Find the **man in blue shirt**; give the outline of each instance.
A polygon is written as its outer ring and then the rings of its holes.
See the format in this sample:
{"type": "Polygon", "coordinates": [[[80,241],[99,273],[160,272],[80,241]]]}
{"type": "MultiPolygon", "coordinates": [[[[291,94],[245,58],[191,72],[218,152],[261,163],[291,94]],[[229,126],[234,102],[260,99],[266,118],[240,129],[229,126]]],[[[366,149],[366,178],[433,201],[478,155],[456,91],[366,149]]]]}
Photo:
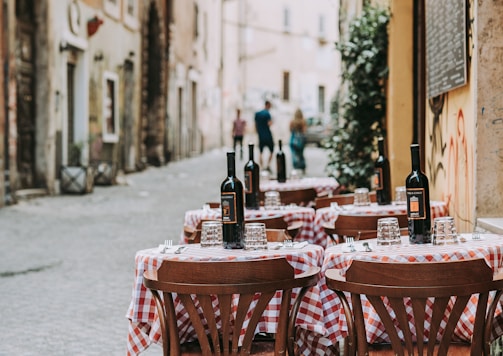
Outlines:
{"type": "Polygon", "coordinates": [[[259,166],[262,167],[263,159],[263,154],[264,148],[268,148],[270,152],[267,162],[266,170],[270,171],[270,164],[272,160],[274,148],[274,143],[270,127],[272,123],[272,119],[269,111],[271,107],[271,103],[269,101],[265,101],[264,109],[255,113],[255,125],[258,136],[259,142],[259,166]]]}

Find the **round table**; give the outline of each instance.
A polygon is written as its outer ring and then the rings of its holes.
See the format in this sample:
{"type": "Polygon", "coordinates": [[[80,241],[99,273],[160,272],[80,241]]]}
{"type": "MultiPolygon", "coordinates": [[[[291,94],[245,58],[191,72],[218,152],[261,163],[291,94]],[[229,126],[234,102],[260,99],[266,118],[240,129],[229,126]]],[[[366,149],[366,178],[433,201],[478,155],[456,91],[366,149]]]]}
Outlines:
{"type": "MultiPolygon", "coordinates": [[[[430,244],[418,245],[409,245],[408,236],[402,236],[402,245],[392,246],[376,246],[376,239],[365,240],[372,248],[372,252],[365,252],[361,242],[355,242],[356,252],[349,252],[344,244],[335,245],[326,249],[322,270],[323,275],[327,269],[335,268],[345,271],[350,265],[353,259],[382,261],[383,262],[412,262],[449,261],[477,258],[483,258],[495,272],[503,266],[503,235],[482,234],[480,240],[473,240],[471,234],[460,234],[463,241],[456,244],[438,246],[430,244]]],[[[325,309],[325,324],[328,333],[327,337],[334,343],[343,338],[347,332],[347,325],[344,315],[341,311],[340,301],[334,292],[328,289],[323,276],[322,281],[322,299],[325,309]]],[[[367,300],[363,307],[367,323],[367,338],[370,343],[379,342],[389,342],[384,327],[367,300]]],[[[476,299],[469,304],[455,330],[455,335],[461,339],[467,341],[471,339],[476,303],[476,299]]],[[[493,329],[493,340],[503,333],[503,322],[501,306],[497,312],[493,329]]]]}
{"type": "MultiPolygon", "coordinates": [[[[279,243],[268,243],[269,249],[257,251],[237,250],[229,250],[218,247],[201,248],[200,244],[183,245],[187,248],[180,254],[174,254],[176,247],[171,248],[168,253],[161,253],[160,248],[154,248],[138,251],[135,257],[135,275],[131,302],[126,316],[129,320],[128,343],[128,354],[138,354],[147,348],[151,342],[161,342],[160,326],[155,309],[155,303],[151,292],[143,286],[143,271],[157,269],[165,259],[211,261],[255,259],[279,257],[285,257],[294,268],[296,273],[301,273],[314,266],[320,266],[323,260],[323,248],[316,245],[305,245],[301,248],[277,248],[279,243]]],[[[305,295],[299,311],[296,323],[301,329],[320,334],[324,333],[323,320],[323,314],[319,284],[310,289],[305,295]]],[[[258,326],[258,332],[275,333],[281,298],[277,296],[272,299],[258,326]]],[[[189,316],[179,303],[176,307],[178,322],[187,324],[181,337],[182,342],[196,339],[196,334],[188,320],[189,316]]],[[[306,345],[301,337],[298,341],[300,349],[318,347],[315,345],[306,345]]],[[[295,289],[292,294],[292,302],[296,294],[295,289]]]]}

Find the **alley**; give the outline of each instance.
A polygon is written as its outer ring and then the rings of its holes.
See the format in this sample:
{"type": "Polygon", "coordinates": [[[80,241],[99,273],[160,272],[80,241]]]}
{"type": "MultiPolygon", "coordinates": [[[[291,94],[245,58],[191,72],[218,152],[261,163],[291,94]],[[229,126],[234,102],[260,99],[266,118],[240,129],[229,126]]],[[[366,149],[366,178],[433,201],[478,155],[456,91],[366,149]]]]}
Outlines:
{"type": "MultiPolygon", "coordinates": [[[[156,246],[166,238],[180,236],[185,210],[201,207],[203,202],[219,200],[219,187],[226,174],[225,149],[218,149],[197,157],[171,163],[160,168],[150,168],[145,171],[124,176],[127,184],[96,188],[92,194],[80,196],[64,195],[22,201],[16,205],[0,209],[0,356],[125,355],[128,321],[125,316],[130,302],[134,270],[134,257],[137,250],[156,246]]],[[[308,176],[323,176],[327,158],[327,151],[309,146],[306,150],[308,176]]],[[[160,355],[162,349],[154,345],[142,355],[160,355]]],[[[245,162],[237,160],[237,170],[240,175],[245,162]]],[[[287,158],[290,163],[288,149],[287,158]]]]}

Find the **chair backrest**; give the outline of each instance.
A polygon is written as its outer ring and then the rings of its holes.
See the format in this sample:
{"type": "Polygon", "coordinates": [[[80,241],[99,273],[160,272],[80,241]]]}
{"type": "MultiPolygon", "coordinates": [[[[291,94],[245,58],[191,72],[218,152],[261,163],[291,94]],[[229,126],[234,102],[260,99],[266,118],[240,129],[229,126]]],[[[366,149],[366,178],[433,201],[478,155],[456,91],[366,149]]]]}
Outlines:
{"type": "MultiPolygon", "coordinates": [[[[346,205],[353,204],[354,200],[354,193],[348,193],[346,194],[340,194],[331,196],[327,196],[317,197],[315,200],[315,209],[318,209],[330,206],[332,202],[336,202],[340,205],[346,205]]],[[[369,192],[370,202],[376,202],[377,200],[375,191],[369,192]]]]}
{"type": "MultiPolygon", "coordinates": [[[[396,217],[398,220],[399,226],[402,232],[406,233],[408,225],[407,213],[398,213],[396,214],[374,214],[370,215],[366,214],[340,214],[337,218],[333,226],[333,233],[341,237],[345,235],[348,236],[353,236],[361,240],[375,238],[377,237],[377,221],[382,218],[396,217]]],[[[326,228],[324,232],[328,232],[326,228]]]]}
{"type": "Polygon", "coordinates": [[[268,243],[269,242],[282,242],[286,239],[290,238],[285,229],[266,229],[266,234],[268,243]]]}
{"type": "Polygon", "coordinates": [[[303,221],[294,221],[290,223],[285,222],[283,215],[274,215],[272,216],[266,216],[255,218],[247,219],[244,223],[253,223],[260,222],[264,223],[267,229],[281,229],[286,230],[287,234],[291,239],[295,239],[301,229],[303,225],[303,221]]]}
{"type": "MultiPolygon", "coordinates": [[[[336,292],[342,302],[349,330],[349,340],[350,354],[354,354],[354,348],[358,349],[358,354],[364,354],[368,349],[361,296],[365,295],[367,299],[372,305],[382,322],[391,341],[393,350],[395,355],[413,354],[423,355],[423,349],[428,349],[428,355],[433,355],[434,348],[437,355],[446,355],[456,326],[473,293],[478,295],[478,306],[474,322],[473,337],[471,345],[471,355],[483,355],[483,349],[488,348],[491,325],[486,325],[486,313],[489,291],[501,288],[501,283],[497,284],[493,282],[493,272],[484,259],[474,259],[448,262],[406,263],[391,263],[372,261],[354,260],[346,272],[345,279],[341,275],[341,270],[332,269],[325,272],[327,286],[336,292]],[[414,320],[417,343],[413,343],[413,333],[410,328],[410,320],[414,320]],[[343,292],[351,293],[351,309],[343,292]],[[403,341],[399,336],[399,329],[403,334],[403,341]],[[415,347],[418,353],[411,353],[415,347]],[[430,314],[425,323],[425,315],[430,314]]],[[[495,303],[499,303],[499,296],[491,305],[488,314],[494,313],[495,303]]]]}
{"type": "Polygon", "coordinates": [[[315,203],[314,202],[317,196],[317,191],[313,188],[302,188],[304,189],[287,190],[279,191],[281,203],[284,205],[295,204],[301,206],[308,206],[315,203]]]}
{"type": "Polygon", "coordinates": [[[288,225],[288,224],[284,219],[283,215],[274,215],[272,216],[265,216],[254,218],[252,218],[246,219],[245,223],[264,223],[266,227],[266,228],[273,229],[287,229],[288,225]]]}
{"type": "Polygon", "coordinates": [[[275,354],[284,353],[288,343],[288,349],[293,351],[295,318],[290,323],[291,290],[301,286],[300,300],[295,302],[292,308],[292,318],[296,317],[300,301],[309,287],[315,285],[318,281],[320,268],[316,267],[301,275],[295,276],[294,269],[285,258],[274,258],[243,261],[187,261],[165,260],[157,271],[145,271],[144,276],[144,285],[152,291],[156,302],[157,312],[160,318],[164,355],[180,355],[180,344],[176,313],[172,293],[176,293],[178,298],[189,315],[192,324],[196,332],[203,355],[223,354],[240,355],[249,354],[257,324],[266,307],[277,291],[282,291],[282,296],[275,342],[275,354]],[[218,329],[214,306],[215,297],[218,301],[221,328],[218,329]],[[244,338],[240,349],[237,344],[243,329],[244,338]],[[237,301],[235,295],[240,295],[237,301]],[[162,299],[158,292],[162,292],[162,299]]]}

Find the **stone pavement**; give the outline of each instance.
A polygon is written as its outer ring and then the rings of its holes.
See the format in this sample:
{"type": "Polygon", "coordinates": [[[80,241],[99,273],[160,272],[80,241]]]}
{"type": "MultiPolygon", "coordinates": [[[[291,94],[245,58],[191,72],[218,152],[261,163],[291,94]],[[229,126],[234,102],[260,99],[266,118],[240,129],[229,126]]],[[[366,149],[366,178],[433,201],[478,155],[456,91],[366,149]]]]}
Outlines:
{"type": "MultiPolygon", "coordinates": [[[[217,149],[197,157],[170,163],[165,166],[123,176],[126,184],[95,188],[94,193],[87,195],[64,195],[24,200],[13,206],[0,208],[0,356],[125,355],[128,321],[125,316],[130,302],[134,272],[134,257],[137,250],[154,247],[169,237],[176,238],[180,236],[185,210],[200,208],[205,201],[218,201],[220,184],[226,176],[226,149],[217,149]]],[[[314,147],[306,147],[307,176],[323,176],[328,152],[314,147]]],[[[153,344],[143,355],[160,355],[163,349],[153,344]]],[[[240,178],[245,161],[238,159],[236,170],[240,178]]],[[[291,162],[287,148],[287,163],[291,162]]]]}

